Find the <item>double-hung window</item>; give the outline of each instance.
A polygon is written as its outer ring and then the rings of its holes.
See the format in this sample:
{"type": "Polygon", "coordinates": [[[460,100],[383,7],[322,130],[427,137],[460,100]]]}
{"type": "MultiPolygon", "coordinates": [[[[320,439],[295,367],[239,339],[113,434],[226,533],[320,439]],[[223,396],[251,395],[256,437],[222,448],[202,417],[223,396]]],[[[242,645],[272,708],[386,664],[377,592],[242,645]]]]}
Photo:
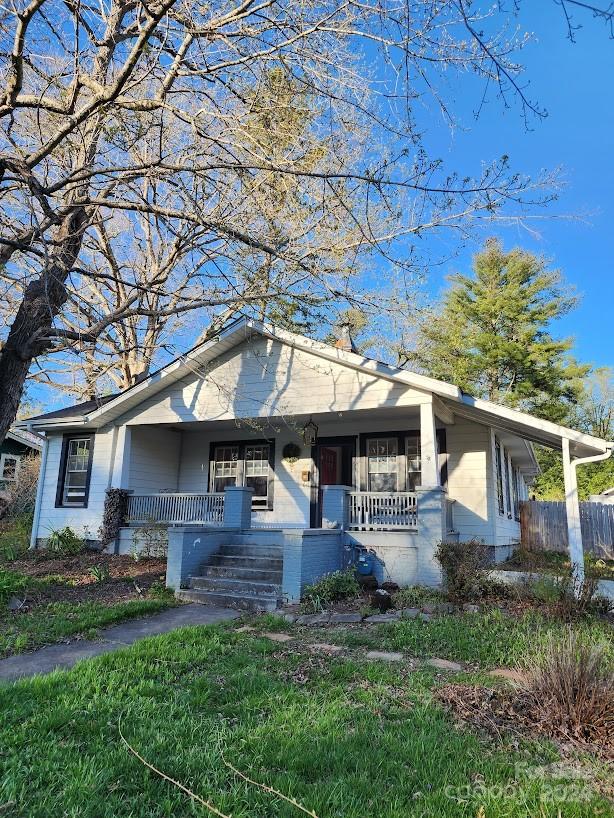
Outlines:
{"type": "Polygon", "coordinates": [[[56,501],[56,506],[64,506],[87,507],[88,501],[93,445],[93,436],[72,436],[64,438],[61,462],[60,477],[56,501]]]}
{"type": "Polygon", "coordinates": [[[233,486],[237,485],[239,454],[239,445],[217,446],[214,452],[213,487],[214,492],[223,492],[227,486],[233,486]]]}
{"type": "Polygon", "coordinates": [[[398,447],[398,439],[394,437],[382,437],[380,438],[372,438],[367,441],[367,460],[368,490],[376,492],[391,491],[398,491],[399,476],[397,463],[398,447]]]}
{"type": "Polygon", "coordinates": [[[495,471],[496,485],[498,508],[499,514],[503,515],[505,513],[504,494],[503,471],[503,465],[502,448],[499,439],[495,437],[495,442],[494,446],[495,452],[495,471]]]}
{"type": "Polygon", "coordinates": [[[512,467],[512,489],[513,499],[514,517],[518,522],[520,519],[520,508],[519,504],[520,498],[520,477],[518,467],[512,467]]]}
{"type": "Polygon", "coordinates": [[[212,449],[211,478],[211,491],[222,492],[229,486],[248,486],[253,488],[252,503],[253,509],[273,509],[273,444],[268,442],[242,442],[214,445],[212,449]]]}
{"type": "Polygon", "coordinates": [[[415,491],[416,487],[421,485],[422,480],[421,469],[421,458],[420,435],[414,434],[406,438],[406,454],[407,476],[407,491],[415,491]]]}
{"type": "Polygon", "coordinates": [[[0,482],[5,481],[9,481],[13,482],[17,480],[20,456],[8,453],[3,453],[0,457],[0,482]]]}

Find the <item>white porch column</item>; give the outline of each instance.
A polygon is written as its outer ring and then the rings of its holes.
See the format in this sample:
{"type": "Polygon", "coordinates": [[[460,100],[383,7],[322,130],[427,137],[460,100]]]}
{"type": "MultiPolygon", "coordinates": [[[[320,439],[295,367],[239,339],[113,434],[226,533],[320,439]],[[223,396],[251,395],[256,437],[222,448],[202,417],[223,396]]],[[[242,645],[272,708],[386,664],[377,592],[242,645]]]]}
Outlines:
{"type": "Polygon", "coordinates": [[[420,404],[420,431],[421,465],[422,472],[421,477],[421,487],[426,488],[436,487],[440,486],[440,479],[437,454],[436,435],[436,423],[433,403],[432,402],[420,404]]]}
{"type": "Polygon", "coordinates": [[[129,489],[129,474],[131,447],[131,426],[123,425],[116,428],[116,433],[115,448],[110,483],[108,487],[129,489]]]}
{"type": "Polygon", "coordinates": [[[568,544],[570,559],[575,580],[579,584],[584,582],[584,561],[577,482],[576,470],[571,460],[569,439],[562,437],[562,447],[564,482],[567,518],[568,544]]]}

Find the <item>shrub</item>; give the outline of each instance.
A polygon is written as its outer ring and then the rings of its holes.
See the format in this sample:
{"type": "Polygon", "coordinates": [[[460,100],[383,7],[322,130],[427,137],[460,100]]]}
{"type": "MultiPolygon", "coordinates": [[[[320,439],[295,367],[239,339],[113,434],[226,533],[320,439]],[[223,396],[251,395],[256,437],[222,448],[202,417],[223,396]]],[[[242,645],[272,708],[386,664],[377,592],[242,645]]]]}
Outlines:
{"type": "Polygon", "coordinates": [[[25,514],[31,514],[34,510],[40,465],[40,455],[32,454],[21,459],[17,474],[17,481],[3,484],[3,492],[4,500],[0,514],[3,520],[13,520],[25,514]]]}
{"type": "Polygon", "coordinates": [[[456,601],[469,601],[479,598],[484,595],[487,586],[489,573],[488,562],[488,548],[475,539],[468,542],[452,542],[444,541],[438,544],[435,555],[442,568],[446,590],[450,598],[456,601]]]}
{"type": "Polygon", "coordinates": [[[393,599],[394,607],[398,609],[402,608],[419,607],[425,604],[435,604],[440,602],[444,599],[444,595],[440,590],[435,588],[417,585],[409,587],[403,588],[393,594],[393,599]]]}
{"type": "Polygon", "coordinates": [[[349,598],[356,598],[361,591],[352,568],[344,571],[336,571],[324,576],[304,589],[303,599],[314,608],[319,609],[325,604],[349,598]]]}
{"type": "Polygon", "coordinates": [[[0,605],[5,606],[12,596],[17,596],[24,592],[27,586],[27,577],[21,574],[14,572],[0,569],[0,605]]]}
{"type": "Polygon", "coordinates": [[[552,605],[558,615],[567,620],[588,614],[607,614],[612,604],[597,594],[598,586],[598,580],[594,577],[585,577],[584,581],[580,582],[569,572],[564,575],[555,577],[549,576],[533,578],[525,584],[524,594],[532,599],[552,605]]]}
{"type": "Polygon", "coordinates": [[[610,757],[614,749],[614,670],[602,649],[585,643],[570,629],[565,639],[550,639],[534,667],[525,676],[524,688],[534,713],[552,736],[585,744],[601,745],[610,757]]]}
{"type": "Polygon", "coordinates": [[[149,588],[148,593],[148,597],[161,601],[171,601],[175,599],[173,589],[166,587],[164,580],[160,579],[153,582],[149,588]]]}
{"type": "Polygon", "coordinates": [[[47,549],[54,554],[61,556],[68,556],[75,555],[81,552],[85,546],[85,542],[83,538],[78,536],[70,527],[67,526],[58,530],[52,530],[47,537],[47,549]]]}
{"type": "Polygon", "coordinates": [[[0,559],[10,561],[20,558],[27,552],[29,546],[32,523],[32,514],[27,512],[9,520],[4,520],[0,525],[0,559]]]}

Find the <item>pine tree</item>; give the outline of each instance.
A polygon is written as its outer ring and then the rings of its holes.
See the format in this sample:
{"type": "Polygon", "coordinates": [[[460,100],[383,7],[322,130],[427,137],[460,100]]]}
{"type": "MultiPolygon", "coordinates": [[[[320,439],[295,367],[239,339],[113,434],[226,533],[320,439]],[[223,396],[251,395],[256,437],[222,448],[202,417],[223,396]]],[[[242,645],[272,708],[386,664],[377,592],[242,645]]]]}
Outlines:
{"type": "Polygon", "coordinates": [[[550,323],[573,308],[577,299],[565,289],[558,271],[549,269],[544,259],[520,248],[506,252],[498,239],[490,239],[474,258],[472,275],[455,274],[438,310],[431,311],[420,323],[415,349],[404,357],[434,377],[454,383],[470,394],[531,412],[556,421],[563,421],[577,401],[582,388],[582,379],[590,368],[579,365],[570,354],[572,339],[555,339],[550,332],[550,323]]]}

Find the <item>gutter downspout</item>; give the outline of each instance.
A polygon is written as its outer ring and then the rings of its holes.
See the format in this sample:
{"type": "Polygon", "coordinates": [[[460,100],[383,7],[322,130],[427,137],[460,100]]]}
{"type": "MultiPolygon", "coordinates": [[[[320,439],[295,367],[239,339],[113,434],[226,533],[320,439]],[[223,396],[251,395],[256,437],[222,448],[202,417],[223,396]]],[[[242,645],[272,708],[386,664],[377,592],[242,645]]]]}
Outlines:
{"type": "Polygon", "coordinates": [[[37,547],[37,535],[41,512],[42,499],[44,484],[48,451],[49,439],[45,436],[43,444],[37,489],[31,534],[30,541],[29,550],[35,550],[37,547]]]}
{"type": "Polygon", "coordinates": [[[584,555],[579,510],[579,502],[577,486],[577,466],[605,460],[610,457],[614,448],[614,443],[607,443],[604,453],[571,460],[569,443],[569,439],[563,438],[562,443],[566,509],[567,513],[568,543],[572,571],[576,582],[575,592],[579,593],[585,577],[584,570],[584,555]]]}

